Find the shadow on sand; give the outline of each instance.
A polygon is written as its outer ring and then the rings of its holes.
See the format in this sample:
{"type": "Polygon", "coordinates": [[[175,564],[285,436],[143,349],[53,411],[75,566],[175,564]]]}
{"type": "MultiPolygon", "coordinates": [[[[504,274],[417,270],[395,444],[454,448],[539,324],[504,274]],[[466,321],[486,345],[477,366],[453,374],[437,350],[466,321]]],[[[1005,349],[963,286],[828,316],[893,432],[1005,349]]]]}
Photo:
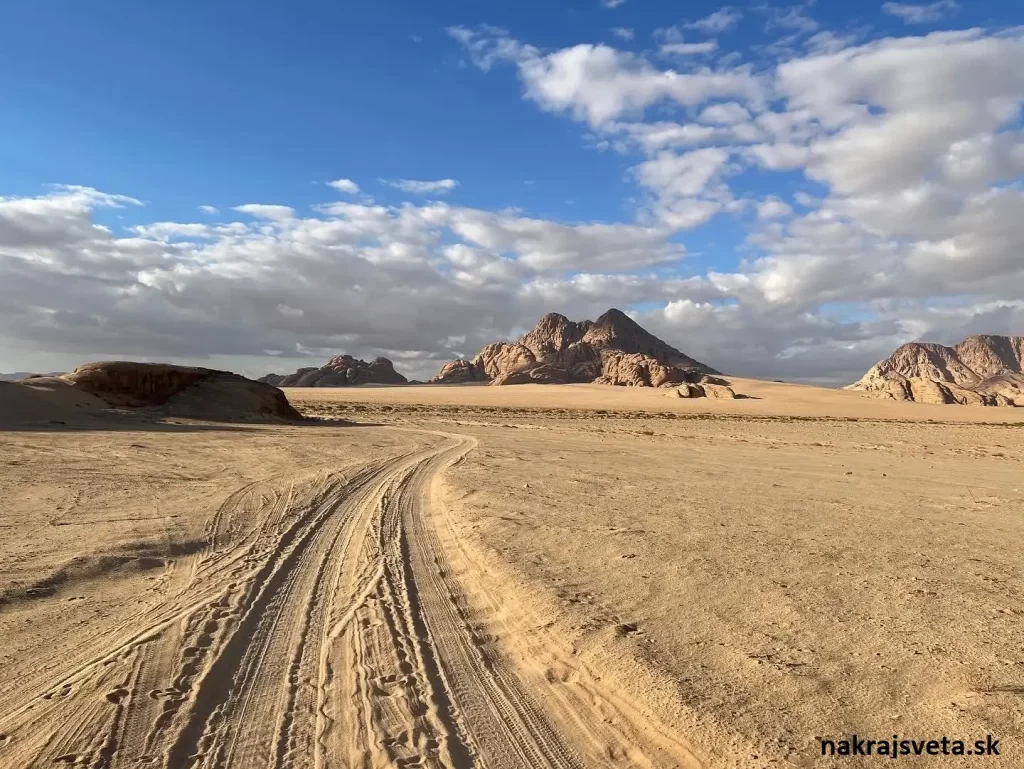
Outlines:
{"type": "Polygon", "coordinates": [[[161,420],[123,412],[107,416],[86,418],[66,422],[58,420],[8,425],[0,425],[0,433],[27,432],[155,432],[174,433],[197,432],[245,432],[254,433],[264,431],[269,427],[306,429],[323,428],[358,428],[387,426],[381,423],[355,422],[348,420],[311,418],[298,421],[266,420],[227,421],[221,422],[198,420],[191,422],[161,420]]]}

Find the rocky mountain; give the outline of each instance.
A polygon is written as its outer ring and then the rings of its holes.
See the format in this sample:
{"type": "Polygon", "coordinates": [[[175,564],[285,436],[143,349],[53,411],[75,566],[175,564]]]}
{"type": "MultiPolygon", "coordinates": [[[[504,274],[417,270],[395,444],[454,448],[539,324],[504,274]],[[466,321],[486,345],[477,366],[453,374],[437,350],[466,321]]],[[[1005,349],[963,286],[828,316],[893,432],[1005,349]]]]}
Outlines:
{"type": "Polygon", "coordinates": [[[407,379],[395,371],[392,363],[388,358],[379,357],[368,363],[348,355],[342,355],[333,358],[320,368],[313,367],[301,368],[293,374],[286,375],[272,374],[261,377],[258,381],[280,387],[335,387],[368,384],[384,384],[388,385],[407,384],[407,379]]]}
{"type": "Polygon", "coordinates": [[[86,364],[61,377],[29,379],[21,384],[39,388],[69,386],[82,393],[87,393],[116,408],[157,408],[160,414],[219,420],[278,419],[298,420],[302,417],[290,404],[282,391],[268,384],[256,382],[230,372],[160,363],[109,361],[86,364]]]}
{"type": "Polygon", "coordinates": [[[968,338],[952,347],[931,343],[909,343],[899,348],[888,358],[875,365],[862,379],[847,388],[895,400],[947,404],[1024,406],[1024,374],[1021,369],[1024,358],[1024,337],[1010,336],[978,335],[968,338]]]}
{"type": "Polygon", "coordinates": [[[573,322],[558,313],[549,313],[516,342],[487,344],[472,360],[457,360],[446,363],[432,383],[488,382],[495,385],[546,383],[590,382],[616,385],[660,387],[700,381],[703,377],[718,373],[651,334],[619,310],[611,309],[594,321],[573,322]]]}

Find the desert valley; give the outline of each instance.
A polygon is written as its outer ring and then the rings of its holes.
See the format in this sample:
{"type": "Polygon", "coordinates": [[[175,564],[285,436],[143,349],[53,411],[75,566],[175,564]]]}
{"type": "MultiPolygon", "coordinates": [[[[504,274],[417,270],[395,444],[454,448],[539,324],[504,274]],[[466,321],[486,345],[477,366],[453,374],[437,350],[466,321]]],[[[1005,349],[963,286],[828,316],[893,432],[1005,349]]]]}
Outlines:
{"type": "MultiPolygon", "coordinates": [[[[639,767],[646,769],[828,766],[820,742],[856,734],[999,738],[1002,752],[982,763],[1010,767],[1024,763],[1024,588],[1019,555],[1024,539],[1024,411],[1019,410],[1022,338],[976,337],[955,348],[908,344],[851,388],[835,389],[735,378],[694,360],[614,310],[591,323],[548,314],[519,341],[489,345],[474,358],[445,364],[433,384],[409,384],[385,358],[368,363],[343,355],[322,367],[252,381],[233,374],[164,364],[97,363],[63,375],[0,382],[0,640],[0,767],[639,767]]],[[[934,757],[908,755],[902,766],[933,766],[934,757]]],[[[884,759],[853,758],[841,765],[882,767],[884,759]]],[[[971,756],[945,756],[943,766],[973,766],[971,756]]]]}

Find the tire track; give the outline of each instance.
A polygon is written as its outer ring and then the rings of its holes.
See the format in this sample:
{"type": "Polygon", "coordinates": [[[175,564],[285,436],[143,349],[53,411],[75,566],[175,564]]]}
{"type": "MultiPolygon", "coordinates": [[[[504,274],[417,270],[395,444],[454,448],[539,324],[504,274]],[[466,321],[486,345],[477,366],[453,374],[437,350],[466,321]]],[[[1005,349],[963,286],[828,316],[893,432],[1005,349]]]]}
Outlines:
{"type": "Polygon", "coordinates": [[[468,592],[486,589],[480,582],[456,578],[451,546],[436,519],[436,480],[476,446],[473,438],[433,433],[433,446],[367,464],[347,476],[320,468],[300,478],[278,477],[256,481],[234,492],[211,516],[206,528],[207,547],[177,571],[189,578],[159,604],[142,611],[128,637],[68,664],[42,696],[0,715],[0,766],[86,766],[92,769],[253,769],[422,767],[426,769],[582,769],[586,766],[655,766],[613,759],[628,752],[596,724],[607,720],[608,701],[588,689],[588,698],[553,700],[570,703],[588,741],[561,732],[568,720],[539,699],[534,682],[495,644],[486,614],[468,592]]]}

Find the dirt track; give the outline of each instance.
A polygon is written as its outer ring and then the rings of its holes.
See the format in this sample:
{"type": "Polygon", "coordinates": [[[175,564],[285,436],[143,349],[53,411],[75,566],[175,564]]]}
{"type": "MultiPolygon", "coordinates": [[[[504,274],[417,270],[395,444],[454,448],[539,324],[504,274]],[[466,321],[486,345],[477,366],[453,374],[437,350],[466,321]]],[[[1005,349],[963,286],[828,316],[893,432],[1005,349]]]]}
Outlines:
{"type": "MultiPolygon", "coordinates": [[[[88,638],[20,684],[20,699],[5,697],[0,715],[0,765],[7,767],[79,766],[100,767],[472,767],[697,766],[684,746],[669,739],[640,737],[660,730],[636,721],[595,684],[578,688],[588,696],[540,701],[499,649],[486,614],[500,613],[500,602],[448,533],[436,486],[442,472],[474,448],[474,438],[430,434],[429,445],[339,472],[326,469],[246,484],[211,514],[201,540],[181,546],[162,577],[161,601],[138,604],[141,609],[107,632],[88,638]],[[573,745],[554,724],[566,718],[575,724],[573,745]]],[[[562,659],[560,675],[586,675],[562,659]]],[[[552,662],[559,654],[554,643],[547,652],[552,662]]]]}

